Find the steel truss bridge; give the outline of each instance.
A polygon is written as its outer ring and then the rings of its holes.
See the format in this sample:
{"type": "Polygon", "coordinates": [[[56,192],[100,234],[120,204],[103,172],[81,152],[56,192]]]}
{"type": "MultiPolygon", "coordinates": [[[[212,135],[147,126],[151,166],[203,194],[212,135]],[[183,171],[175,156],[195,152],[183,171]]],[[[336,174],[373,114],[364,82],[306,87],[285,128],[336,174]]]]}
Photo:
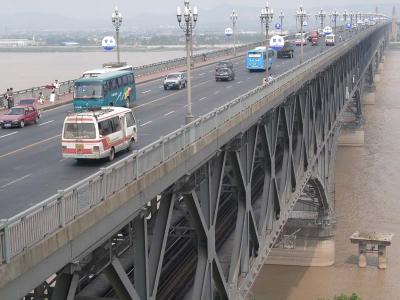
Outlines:
{"type": "Polygon", "coordinates": [[[337,142],[343,118],[352,113],[356,120],[360,118],[364,84],[370,84],[388,41],[390,23],[382,23],[364,30],[342,44],[311,59],[277,78],[272,84],[259,87],[200,118],[130,156],[103,170],[34,208],[27,214],[17,216],[0,227],[0,274],[0,299],[245,299],[260,270],[286,224],[297,218],[304,222],[311,222],[320,230],[328,230],[334,226],[334,173],[337,142]]]}

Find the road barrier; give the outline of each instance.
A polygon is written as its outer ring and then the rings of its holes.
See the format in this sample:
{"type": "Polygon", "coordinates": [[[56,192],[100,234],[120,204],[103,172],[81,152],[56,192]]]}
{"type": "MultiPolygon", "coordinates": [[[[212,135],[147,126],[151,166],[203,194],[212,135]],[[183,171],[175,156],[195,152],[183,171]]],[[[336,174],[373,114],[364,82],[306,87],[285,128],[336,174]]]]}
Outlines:
{"type": "MultiPolygon", "coordinates": [[[[0,263],[9,262],[13,256],[17,255],[36,243],[44,239],[50,234],[65,226],[83,213],[151,170],[157,167],[178,153],[185,150],[193,143],[221,127],[228,121],[234,118],[261,100],[269,103],[311,74],[313,74],[325,63],[331,62],[353,47],[379,26],[367,30],[344,43],[339,47],[334,47],[310,59],[279,76],[268,85],[262,85],[198,118],[192,122],[150,144],[125,158],[107,167],[64,190],[61,190],[56,194],[21,213],[9,219],[0,221],[0,263]]],[[[376,49],[370,49],[371,54],[376,49]]]]}

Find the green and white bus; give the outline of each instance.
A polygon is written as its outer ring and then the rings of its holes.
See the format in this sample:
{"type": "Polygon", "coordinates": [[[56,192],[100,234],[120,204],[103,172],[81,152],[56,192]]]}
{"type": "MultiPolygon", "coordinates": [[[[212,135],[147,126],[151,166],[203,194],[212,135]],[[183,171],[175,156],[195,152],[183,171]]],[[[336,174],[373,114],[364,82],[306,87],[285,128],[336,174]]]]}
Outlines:
{"type": "Polygon", "coordinates": [[[81,78],[75,81],[74,85],[73,104],[75,111],[80,111],[92,108],[97,108],[106,106],[133,107],[136,96],[136,89],[134,75],[132,71],[112,71],[92,77],[81,78]]]}

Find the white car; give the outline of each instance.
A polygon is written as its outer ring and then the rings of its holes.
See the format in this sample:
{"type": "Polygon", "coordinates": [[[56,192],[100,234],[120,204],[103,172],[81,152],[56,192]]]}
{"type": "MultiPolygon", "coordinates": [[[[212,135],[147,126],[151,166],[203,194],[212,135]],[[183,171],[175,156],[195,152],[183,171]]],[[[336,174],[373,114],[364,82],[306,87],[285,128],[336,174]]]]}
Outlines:
{"type": "Polygon", "coordinates": [[[174,72],[176,73],[171,73],[166,76],[163,83],[164,89],[165,90],[174,88],[175,89],[179,89],[183,88],[187,86],[187,81],[186,74],[183,72],[174,72]]]}

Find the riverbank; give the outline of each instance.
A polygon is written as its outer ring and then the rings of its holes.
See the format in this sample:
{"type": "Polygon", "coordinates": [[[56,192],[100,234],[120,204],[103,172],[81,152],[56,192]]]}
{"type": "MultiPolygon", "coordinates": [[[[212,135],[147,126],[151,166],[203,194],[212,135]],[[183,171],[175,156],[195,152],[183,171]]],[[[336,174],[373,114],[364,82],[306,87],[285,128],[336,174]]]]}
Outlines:
{"type": "Polygon", "coordinates": [[[337,224],[335,263],[333,267],[299,267],[266,265],[260,274],[252,291],[254,300],[270,299],[277,300],[306,300],[331,299],[336,295],[355,292],[364,300],[375,300],[400,299],[400,287],[398,283],[400,278],[400,258],[397,254],[400,250],[399,238],[400,234],[400,204],[398,200],[398,179],[400,175],[400,160],[398,154],[400,150],[400,102],[398,98],[398,86],[400,86],[400,75],[398,71],[400,64],[400,51],[390,50],[386,53],[386,59],[380,83],[376,84],[376,104],[365,106],[365,147],[339,147],[337,154],[336,179],[336,210],[337,224]],[[388,247],[388,268],[384,270],[376,269],[377,259],[374,255],[368,255],[368,266],[364,269],[358,268],[357,246],[350,244],[349,236],[357,230],[395,233],[392,246],[388,247]]]}

